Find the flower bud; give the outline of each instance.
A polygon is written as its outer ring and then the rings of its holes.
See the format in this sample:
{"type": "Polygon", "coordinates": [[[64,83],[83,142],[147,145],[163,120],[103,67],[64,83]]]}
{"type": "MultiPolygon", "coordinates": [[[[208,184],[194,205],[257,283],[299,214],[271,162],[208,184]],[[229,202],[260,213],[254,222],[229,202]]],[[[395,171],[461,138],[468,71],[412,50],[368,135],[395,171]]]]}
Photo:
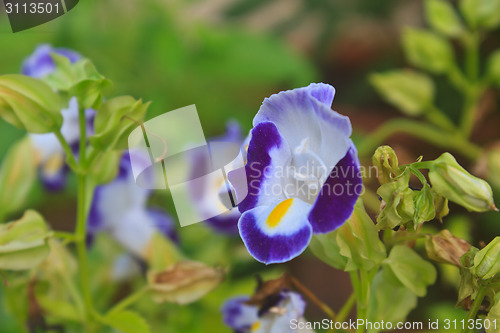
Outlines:
{"type": "Polygon", "coordinates": [[[10,223],[0,225],[0,269],[19,270],[30,269],[40,264],[46,258],[49,252],[48,238],[52,235],[48,229],[46,223],[41,215],[34,211],[28,210],[21,219],[10,223]]]}
{"type": "Polygon", "coordinates": [[[36,79],[21,75],[4,75],[0,77],[0,116],[6,121],[15,126],[33,133],[44,133],[51,132],[60,128],[62,124],[62,117],[60,112],[63,107],[63,101],[48,85],[36,79]]]}
{"type": "Polygon", "coordinates": [[[433,260],[440,263],[445,263],[461,267],[460,259],[469,249],[471,245],[466,241],[454,236],[447,230],[442,230],[438,235],[427,236],[425,245],[428,257],[433,260]]]}
{"type": "Polygon", "coordinates": [[[153,293],[153,299],[157,302],[172,302],[182,305],[190,303],[195,301],[202,297],[215,288],[223,279],[224,271],[221,269],[210,267],[202,263],[189,261],[181,261],[162,271],[150,271],[148,274],[148,280],[150,288],[153,293]]]}
{"type": "Polygon", "coordinates": [[[415,230],[419,224],[432,220],[436,215],[434,204],[433,196],[432,195],[430,186],[426,183],[420,191],[416,192],[414,199],[414,224],[415,230]]]}
{"type": "Polygon", "coordinates": [[[412,221],[414,216],[414,196],[415,192],[410,189],[408,185],[410,174],[409,170],[406,170],[403,176],[402,176],[395,181],[383,185],[377,190],[377,194],[382,198],[381,211],[377,218],[377,227],[381,229],[392,229],[399,225],[412,221]]]}
{"type": "Polygon", "coordinates": [[[474,259],[474,265],[472,269],[474,274],[481,279],[486,280],[492,278],[500,272],[500,237],[497,237],[492,241],[484,248],[478,252],[474,259]]]}
{"type": "Polygon", "coordinates": [[[497,210],[494,203],[492,190],[487,182],[479,178],[473,176],[460,166],[452,155],[448,153],[444,153],[432,163],[429,172],[429,178],[432,184],[434,191],[440,195],[464,207],[470,211],[481,212],[491,210],[497,210]]]}
{"type": "Polygon", "coordinates": [[[389,146],[380,146],[375,152],[372,158],[372,162],[377,168],[378,172],[377,176],[379,181],[381,185],[391,182],[393,178],[401,174],[401,171],[399,170],[398,159],[393,149],[389,146]]]}

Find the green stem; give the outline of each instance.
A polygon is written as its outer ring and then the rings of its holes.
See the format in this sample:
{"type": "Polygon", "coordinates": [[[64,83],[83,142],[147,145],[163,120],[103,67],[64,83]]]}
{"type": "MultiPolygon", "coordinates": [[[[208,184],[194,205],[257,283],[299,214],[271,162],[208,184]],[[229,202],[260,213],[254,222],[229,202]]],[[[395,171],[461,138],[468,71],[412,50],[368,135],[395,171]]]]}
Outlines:
{"type": "MultiPolygon", "coordinates": [[[[476,317],[482,303],[486,295],[487,289],[488,288],[482,285],[481,285],[479,289],[476,297],[468,314],[466,322],[467,322],[468,324],[469,320],[474,320],[476,317]]],[[[472,330],[467,327],[461,332],[465,333],[472,332],[474,331],[472,330]]]]}
{"type": "Polygon", "coordinates": [[[337,322],[344,322],[352,310],[353,307],[356,302],[356,294],[353,292],[340,310],[338,311],[336,319],[337,322]]]}
{"type": "MultiPolygon", "coordinates": [[[[351,281],[354,291],[355,296],[356,294],[357,314],[357,319],[366,319],[366,288],[365,283],[363,280],[366,276],[366,271],[360,271],[360,276],[358,276],[358,272],[350,272],[351,281]]],[[[364,333],[365,331],[364,326],[359,325],[357,328],[356,333],[364,333]]]]}
{"type": "Polygon", "coordinates": [[[393,239],[389,241],[389,244],[392,245],[400,243],[405,242],[416,240],[422,238],[424,238],[430,234],[413,234],[411,235],[398,237],[392,238],[393,239]]]}
{"type": "Polygon", "coordinates": [[[469,137],[471,133],[474,128],[474,126],[476,119],[476,112],[478,109],[479,99],[482,93],[478,89],[477,87],[472,87],[467,91],[465,93],[465,102],[463,111],[462,115],[461,126],[461,131],[465,137],[469,137]]]}
{"type": "Polygon", "coordinates": [[[429,106],[428,110],[425,115],[430,122],[437,126],[442,128],[443,129],[452,132],[456,132],[457,128],[453,122],[445,115],[445,113],[432,104],[431,106],[429,106]]]}
{"type": "Polygon", "coordinates": [[[85,313],[85,306],[80,294],[75,285],[73,280],[71,276],[67,275],[63,275],[62,278],[66,288],[67,288],[69,294],[73,300],[75,304],[77,310],[80,316],[84,319],[85,313]]]}
{"type": "Polygon", "coordinates": [[[86,242],[86,204],[85,200],[86,196],[86,177],[83,175],[78,175],[78,186],[77,219],[76,232],[78,261],[80,268],[80,280],[86,311],[87,318],[94,314],[89,283],[89,276],[87,255],[86,242]]]}
{"type": "Polygon", "coordinates": [[[81,171],[80,170],[76,161],[73,155],[73,153],[66,140],[63,136],[60,130],[57,130],[57,131],[53,133],[55,134],[63,149],[66,155],[66,160],[69,166],[75,173],[79,173],[81,171]]]}
{"type": "Polygon", "coordinates": [[[135,303],[139,300],[148,292],[150,291],[149,286],[146,286],[132,294],[122,300],[111,309],[108,313],[109,314],[122,311],[123,310],[135,303]]]}
{"type": "Polygon", "coordinates": [[[85,166],[86,148],[87,144],[86,131],[86,126],[85,111],[84,109],[80,107],[79,110],[79,128],[80,132],[79,149],[79,153],[80,165],[85,166]]]}
{"type": "Polygon", "coordinates": [[[61,231],[53,231],[53,233],[55,237],[60,238],[66,243],[75,242],[77,241],[77,237],[73,233],[61,231]]]}
{"type": "Polygon", "coordinates": [[[465,66],[468,79],[468,85],[464,86],[463,92],[465,95],[465,102],[461,120],[461,125],[460,127],[462,132],[465,137],[469,137],[474,127],[475,119],[481,93],[478,81],[480,65],[479,60],[480,53],[479,49],[480,39],[477,32],[472,32],[464,42],[464,44],[466,51],[466,61],[465,66]]]}
{"type": "MultiPolygon", "coordinates": [[[[433,165],[433,161],[424,161],[422,162],[416,162],[408,165],[406,166],[411,166],[417,169],[430,169],[433,165]]],[[[402,167],[404,167],[403,165],[402,167]]]]}
{"type": "Polygon", "coordinates": [[[368,156],[372,154],[378,146],[380,146],[383,142],[396,133],[406,133],[442,148],[454,150],[473,160],[477,160],[481,153],[481,147],[469,142],[460,135],[456,133],[450,133],[431,125],[407,119],[394,119],[385,123],[376,130],[365,137],[363,141],[358,146],[358,152],[360,156],[368,156]]]}
{"type": "Polygon", "coordinates": [[[488,287],[491,288],[499,288],[500,286],[500,282],[496,283],[488,284],[488,287]]]}

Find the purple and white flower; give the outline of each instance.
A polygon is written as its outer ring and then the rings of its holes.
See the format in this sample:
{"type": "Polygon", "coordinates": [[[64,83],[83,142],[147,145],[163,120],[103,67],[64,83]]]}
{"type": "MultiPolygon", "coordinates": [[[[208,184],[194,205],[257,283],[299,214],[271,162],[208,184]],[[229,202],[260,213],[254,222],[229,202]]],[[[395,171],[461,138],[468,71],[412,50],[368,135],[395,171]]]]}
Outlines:
{"type": "MultiPolygon", "coordinates": [[[[147,203],[152,191],[139,187],[136,183],[132,171],[130,161],[130,155],[138,152],[124,153],[120,163],[118,176],[110,183],[99,186],[95,189],[94,195],[88,218],[88,237],[90,242],[98,232],[108,232],[130,253],[140,258],[144,257],[145,251],[155,232],[160,232],[177,242],[177,236],[172,218],[160,210],[152,208],[147,208],[147,203]]],[[[143,158],[148,159],[148,155],[143,158]]]]}
{"type": "MultiPolygon", "coordinates": [[[[238,224],[240,235],[250,254],[257,260],[266,264],[286,262],[302,253],[307,247],[314,233],[328,233],[340,227],[351,215],[355,204],[362,190],[362,182],[356,148],[350,138],[352,130],[349,118],[336,112],[331,109],[335,91],[332,86],[320,83],[297,89],[281,92],[265,99],[253,122],[245,169],[247,178],[248,194],[239,205],[239,209],[242,214],[238,224]]],[[[235,177],[234,172],[228,175],[231,183],[235,177]]]]}
{"type": "Polygon", "coordinates": [[[226,302],[222,309],[223,315],[223,319],[226,325],[233,329],[235,333],[287,333],[292,332],[309,333],[313,331],[306,329],[292,329],[290,323],[295,321],[297,323],[305,323],[303,316],[306,307],[306,303],[300,294],[291,291],[283,290],[277,296],[271,303],[261,307],[245,304],[249,301],[249,297],[236,297],[226,302]]]}

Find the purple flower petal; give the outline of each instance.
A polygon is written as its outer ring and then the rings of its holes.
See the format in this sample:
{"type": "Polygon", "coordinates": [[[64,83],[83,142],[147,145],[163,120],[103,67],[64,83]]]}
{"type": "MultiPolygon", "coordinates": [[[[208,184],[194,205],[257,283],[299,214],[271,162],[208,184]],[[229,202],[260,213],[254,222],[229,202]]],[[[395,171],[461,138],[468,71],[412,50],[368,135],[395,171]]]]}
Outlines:
{"type": "Polygon", "coordinates": [[[274,206],[259,206],[245,212],[240,218],[239,225],[240,235],[250,254],[257,260],[265,264],[280,263],[288,261],[302,253],[307,247],[312,236],[312,228],[307,218],[307,214],[310,209],[310,205],[298,199],[290,198],[274,206]]]}
{"type": "Polygon", "coordinates": [[[331,106],[335,91],[332,86],[321,83],[313,83],[306,87],[281,92],[265,99],[253,122],[254,127],[263,122],[273,122],[284,139],[292,150],[301,145],[301,141],[305,138],[309,140],[311,149],[321,156],[327,167],[332,168],[346,153],[349,147],[349,140],[352,130],[349,118],[332,110],[331,106]]]}
{"type": "MultiPolygon", "coordinates": [[[[279,177],[275,177],[277,169],[283,166],[290,157],[290,151],[289,147],[280,134],[275,124],[270,122],[263,122],[256,125],[252,131],[252,138],[249,145],[248,152],[248,162],[245,167],[248,187],[248,194],[238,207],[242,213],[257,206],[262,204],[273,205],[287,198],[282,194],[283,185],[283,179],[279,177]]],[[[232,175],[230,172],[229,179],[231,181],[232,175]]]]}
{"type": "Polygon", "coordinates": [[[314,233],[328,233],[340,227],[351,215],[354,209],[354,205],[362,191],[362,180],[360,170],[360,165],[356,149],[352,143],[351,147],[344,157],[334,168],[331,172],[314,204],[309,216],[309,220],[313,228],[314,233]]]}
{"type": "Polygon", "coordinates": [[[48,44],[44,44],[37,47],[33,53],[33,54],[26,58],[23,63],[22,68],[22,73],[25,75],[37,78],[43,77],[51,73],[55,70],[55,65],[50,53],[56,53],[66,57],[73,63],[80,59],[82,57],[78,53],[68,49],[60,48],[54,48],[48,44]]]}
{"type": "Polygon", "coordinates": [[[229,300],[225,303],[222,309],[223,319],[225,324],[234,330],[238,333],[245,333],[249,331],[253,323],[258,319],[257,312],[257,307],[245,304],[250,298],[242,296],[243,297],[236,297],[229,300]]]}

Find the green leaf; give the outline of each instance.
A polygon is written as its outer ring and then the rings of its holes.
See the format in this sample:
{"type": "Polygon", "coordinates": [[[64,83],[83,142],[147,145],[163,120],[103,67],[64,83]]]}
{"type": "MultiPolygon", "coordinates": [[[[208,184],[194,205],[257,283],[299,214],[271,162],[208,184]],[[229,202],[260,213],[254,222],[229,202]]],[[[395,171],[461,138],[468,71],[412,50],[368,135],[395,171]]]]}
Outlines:
{"type": "MultiPolygon", "coordinates": [[[[371,322],[381,322],[381,321],[394,323],[399,322],[404,322],[409,314],[417,305],[417,296],[406,288],[400,285],[392,283],[385,278],[383,272],[379,271],[373,279],[370,291],[370,296],[367,315],[367,320],[371,322]]],[[[373,329],[368,331],[368,333],[375,333],[381,331],[373,329]]]]}
{"type": "Polygon", "coordinates": [[[500,293],[496,293],[494,300],[494,303],[490,310],[486,319],[490,321],[490,323],[496,323],[496,325],[490,325],[490,327],[486,329],[486,333],[497,333],[498,331],[498,327],[496,327],[500,321],[500,293]]]}
{"type": "Polygon", "coordinates": [[[55,317],[60,320],[67,320],[71,321],[80,322],[82,319],[80,315],[74,305],[69,302],[57,299],[52,298],[45,294],[39,293],[36,298],[40,305],[47,314],[55,317]]]}
{"type": "Polygon", "coordinates": [[[15,126],[33,133],[45,133],[54,131],[60,128],[62,124],[62,117],[60,112],[64,105],[64,100],[42,81],[23,75],[4,75],[0,77],[0,116],[6,121],[15,126]]]}
{"type": "Polygon", "coordinates": [[[399,225],[412,221],[414,216],[414,191],[410,189],[408,184],[411,175],[408,169],[406,169],[400,178],[390,183],[386,183],[378,188],[377,193],[383,200],[383,209],[377,217],[377,227],[380,229],[392,229],[399,225]]]}
{"type": "Polygon", "coordinates": [[[375,227],[374,223],[367,213],[361,200],[358,200],[354,209],[352,216],[347,220],[345,224],[338,229],[336,239],[341,255],[347,258],[347,262],[344,271],[352,271],[360,269],[369,270],[378,265],[386,258],[386,250],[384,244],[379,240],[378,231],[375,227]]]}
{"type": "Polygon", "coordinates": [[[48,239],[51,234],[47,228],[46,224],[42,216],[33,210],[28,210],[20,220],[6,224],[0,225],[0,269],[20,270],[33,268],[42,262],[46,258],[49,253],[48,239]]]}
{"type": "Polygon", "coordinates": [[[137,127],[144,117],[150,102],[143,104],[141,100],[136,100],[129,96],[122,96],[107,100],[97,112],[94,123],[95,129],[95,134],[89,139],[91,144],[99,150],[122,149],[127,148],[128,142],[128,137],[131,131],[137,127]]]}
{"type": "Polygon", "coordinates": [[[25,202],[33,185],[36,180],[36,165],[34,157],[35,153],[29,138],[26,137],[13,145],[9,150],[0,167],[0,223],[3,217],[21,208],[25,202]]]}
{"type": "Polygon", "coordinates": [[[488,81],[500,88],[500,50],[496,50],[493,54],[491,54],[488,60],[487,65],[487,72],[486,74],[488,81]]]}
{"type": "Polygon", "coordinates": [[[53,53],[52,57],[56,66],[53,72],[42,79],[49,84],[53,88],[66,93],[70,97],[76,96],[78,100],[79,105],[86,109],[99,107],[102,102],[103,96],[112,88],[112,82],[100,74],[90,60],[84,58],[72,64],[67,57],[53,53]]]}
{"type": "Polygon", "coordinates": [[[437,31],[445,35],[452,37],[457,37],[461,36],[464,32],[464,27],[462,23],[455,10],[449,1],[445,0],[427,0],[425,3],[425,7],[427,20],[431,27],[437,31]]]}
{"type": "Polygon", "coordinates": [[[430,31],[411,28],[407,28],[403,34],[403,44],[406,56],[409,62],[413,65],[436,74],[440,74],[448,71],[452,66],[454,62],[454,54],[451,45],[442,37],[430,31]]]}
{"type": "Polygon", "coordinates": [[[104,317],[104,321],[108,323],[112,327],[124,333],[146,333],[150,332],[150,328],[146,321],[140,316],[136,313],[131,311],[125,310],[127,311],[112,312],[104,317]]]}
{"type": "Polygon", "coordinates": [[[437,276],[436,268],[430,263],[420,257],[415,251],[408,247],[403,245],[395,245],[391,251],[388,258],[384,262],[384,269],[390,270],[400,283],[416,295],[420,297],[425,296],[427,287],[435,283],[437,276]]]}
{"type": "Polygon", "coordinates": [[[321,260],[327,264],[337,269],[344,270],[346,266],[348,259],[340,254],[340,249],[338,245],[336,240],[337,236],[337,231],[326,234],[318,234],[313,236],[309,246],[314,255],[321,260]]]}
{"type": "Polygon", "coordinates": [[[480,28],[484,28],[489,30],[497,27],[500,23],[500,0],[461,0],[459,6],[460,4],[460,9],[467,22],[473,29],[480,28]]]}
{"type": "Polygon", "coordinates": [[[396,70],[380,74],[374,74],[370,76],[370,82],[381,96],[386,101],[399,109],[404,113],[409,115],[416,116],[422,114],[432,103],[434,96],[434,85],[430,78],[425,75],[409,70],[396,70]]]}

